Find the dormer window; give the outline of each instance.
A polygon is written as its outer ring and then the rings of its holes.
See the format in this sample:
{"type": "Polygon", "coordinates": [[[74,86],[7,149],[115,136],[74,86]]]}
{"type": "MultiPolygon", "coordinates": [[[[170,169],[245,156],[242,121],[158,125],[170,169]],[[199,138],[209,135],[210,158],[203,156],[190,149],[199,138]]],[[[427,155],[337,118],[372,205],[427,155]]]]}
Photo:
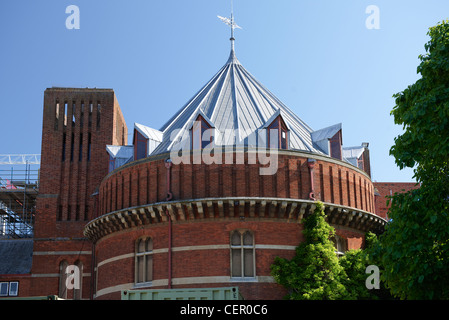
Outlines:
{"type": "Polygon", "coordinates": [[[267,128],[267,144],[268,148],[288,149],[289,143],[289,130],[286,124],[279,114],[274,120],[267,128]]]}
{"type": "MultiPolygon", "coordinates": [[[[155,129],[136,123],[134,125],[134,134],[133,138],[134,154],[134,160],[136,160],[148,157],[159,145],[162,141],[163,137],[163,133],[155,129]]],[[[122,144],[124,142],[124,138],[125,134],[124,127],[122,127],[122,133],[123,135],[122,140],[122,144]]]]}
{"type": "Polygon", "coordinates": [[[191,128],[191,146],[192,150],[199,149],[203,149],[207,147],[213,140],[213,135],[210,129],[213,129],[213,126],[200,114],[194,122],[191,128]],[[207,132],[205,131],[210,130],[207,132]]]}
{"type": "Polygon", "coordinates": [[[341,130],[339,130],[333,137],[329,139],[329,143],[330,155],[332,157],[341,160],[342,158],[342,137],[341,130]]]}
{"type": "Polygon", "coordinates": [[[331,157],[336,159],[343,160],[342,143],[343,145],[342,136],[342,128],[341,123],[331,126],[315,131],[311,133],[312,142],[318,146],[322,151],[331,157]]]}
{"type": "Polygon", "coordinates": [[[134,142],[133,140],[134,148],[134,160],[136,160],[141,159],[146,157],[148,153],[148,138],[144,137],[139,131],[135,129],[134,136],[134,142]]]}

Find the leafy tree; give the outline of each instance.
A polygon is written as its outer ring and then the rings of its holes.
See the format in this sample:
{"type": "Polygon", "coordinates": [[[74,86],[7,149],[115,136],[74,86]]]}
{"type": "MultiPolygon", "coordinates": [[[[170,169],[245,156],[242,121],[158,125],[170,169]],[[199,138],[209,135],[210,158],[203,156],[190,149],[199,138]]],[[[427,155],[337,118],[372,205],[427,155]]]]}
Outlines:
{"type": "Polygon", "coordinates": [[[345,285],[351,299],[378,300],[378,299],[387,300],[392,298],[389,292],[385,287],[384,283],[381,280],[379,289],[368,289],[366,286],[366,282],[368,275],[366,272],[368,265],[376,265],[380,270],[380,274],[382,274],[383,269],[379,262],[373,259],[371,255],[372,250],[376,248],[378,240],[377,236],[373,232],[368,232],[365,236],[365,249],[350,250],[346,252],[344,256],[340,258],[340,263],[343,267],[348,277],[345,283],[345,285]]]}
{"type": "Polygon", "coordinates": [[[405,299],[449,299],[449,293],[449,21],[444,21],[429,29],[430,40],[425,46],[427,54],[418,56],[421,62],[416,70],[422,77],[401,92],[394,95],[396,104],[391,113],[396,124],[403,125],[404,133],[396,138],[390,152],[395,158],[396,163],[401,169],[407,167],[414,168],[414,176],[420,185],[418,189],[394,195],[388,215],[391,220],[386,227],[384,234],[379,237],[379,245],[372,255],[379,260],[384,269],[382,276],[393,295],[405,299]]]}
{"type": "Polygon", "coordinates": [[[373,299],[378,297],[372,295],[371,290],[367,290],[365,283],[367,276],[365,272],[368,265],[368,258],[364,250],[360,249],[355,250],[350,250],[346,252],[344,256],[341,257],[339,263],[344,269],[347,275],[347,279],[344,282],[346,288],[351,299],[373,299]]]}
{"type": "Polygon", "coordinates": [[[303,220],[305,241],[296,248],[296,255],[290,260],[277,257],[271,267],[271,273],[276,281],[288,289],[289,293],[286,298],[294,300],[331,300],[349,298],[348,293],[343,283],[347,277],[343,268],[339,263],[335,248],[330,238],[334,236],[335,231],[325,220],[324,208],[322,203],[316,202],[316,208],[313,213],[303,220]]]}

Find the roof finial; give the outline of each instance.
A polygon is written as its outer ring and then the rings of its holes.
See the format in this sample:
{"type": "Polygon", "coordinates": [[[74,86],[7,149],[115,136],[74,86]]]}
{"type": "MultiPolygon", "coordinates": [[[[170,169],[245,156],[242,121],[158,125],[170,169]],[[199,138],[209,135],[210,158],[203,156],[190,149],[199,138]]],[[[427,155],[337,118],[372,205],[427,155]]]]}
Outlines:
{"type": "Polygon", "coordinates": [[[233,1],[231,0],[231,19],[219,16],[217,17],[223,22],[231,27],[231,39],[230,37],[231,43],[231,50],[234,51],[234,42],[235,38],[234,37],[234,29],[236,28],[243,29],[235,23],[233,15],[233,1]]]}

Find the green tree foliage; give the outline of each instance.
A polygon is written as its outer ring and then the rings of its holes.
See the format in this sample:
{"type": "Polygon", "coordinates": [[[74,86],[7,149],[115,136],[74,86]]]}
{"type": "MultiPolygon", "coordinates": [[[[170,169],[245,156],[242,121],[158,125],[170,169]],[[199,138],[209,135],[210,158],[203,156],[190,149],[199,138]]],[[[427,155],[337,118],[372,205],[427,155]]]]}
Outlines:
{"type": "Polygon", "coordinates": [[[378,299],[389,300],[392,298],[389,292],[385,287],[384,283],[380,281],[379,289],[367,289],[366,284],[366,280],[370,274],[366,274],[367,266],[372,265],[377,266],[380,270],[380,274],[383,274],[383,269],[379,262],[373,259],[371,255],[372,250],[377,247],[378,239],[374,233],[368,232],[365,236],[365,249],[350,250],[346,252],[344,256],[340,258],[340,263],[343,267],[348,277],[345,285],[351,299],[378,300],[378,299]]]}
{"type": "Polygon", "coordinates": [[[404,133],[396,138],[390,151],[400,169],[407,167],[414,168],[414,176],[420,185],[419,189],[393,195],[388,215],[391,220],[386,227],[384,234],[379,237],[379,243],[372,256],[379,260],[384,269],[382,276],[393,295],[405,299],[449,299],[449,293],[449,21],[444,21],[429,29],[430,40],[425,46],[427,54],[418,56],[421,62],[417,69],[421,78],[401,92],[394,95],[396,104],[391,113],[394,117],[395,123],[403,126],[404,133]]]}
{"type": "Polygon", "coordinates": [[[366,287],[365,282],[367,278],[366,269],[369,264],[368,261],[368,257],[365,251],[361,249],[356,250],[350,250],[345,253],[345,255],[340,258],[339,262],[346,272],[347,278],[344,282],[349,298],[354,299],[375,299],[376,297],[366,287]]]}
{"type": "Polygon", "coordinates": [[[328,300],[343,299],[348,297],[347,291],[343,283],[347,277],[343,268],[339,263],[338,258],[335,252],[335,247],[330,239],[335,233],[334,229],[325,221],[325,215],[322,203],[317,202],[315,212],[303,220],[305,241],[296,248],[296,255],[290,260],[277,257],[271,267],[271,272],[276,281],[288,289],[289,293],[286,298],[294,300],[328,300]]]}

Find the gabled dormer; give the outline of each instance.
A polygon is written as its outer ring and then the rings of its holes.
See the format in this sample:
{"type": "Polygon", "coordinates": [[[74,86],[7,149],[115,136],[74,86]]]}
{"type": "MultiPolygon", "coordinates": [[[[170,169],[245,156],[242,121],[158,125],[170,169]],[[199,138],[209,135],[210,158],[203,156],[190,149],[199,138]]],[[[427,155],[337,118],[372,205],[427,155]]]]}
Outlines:
{"type": "Polygon", "coordinates": [[[268,120],[263,127],[267,133],[267,148],[283,149],[285,150],[289,149],[290,139],[289,135],[290,133],[290,129],[287,123],[284,118],[280,109],[278,109],[268,120]]]}
{"type": "Polygon", "coordinates": [[[361,144],[361,146],[349,147],[343,148],[343,157],[349,162],[360,169],[366,172],[370,177],[371,175],[370,168],[370,164],[369,143],[366,142],[361,144]]]}
{"type": "Polygon", "coordinates": [[[192,150],[198,149],[202,149],[206,148],[209,144],[213,142],[215,137],[215,127],[211,120],[200,110],[199,110],[197,115],[195,119],[192,123],[189,129],[190,133],[190,140],[191,138],[190,145],[192,150]]]}
{"type": "Polygon", "coordinates": [[[312,141],[316,145],[329,156],[337,159],[342,160],[342,127],[341,123],[335,125],[318,130],[311,133],[312,141]]]}
{"type": "Polygon", "coordinates": [[[109,157],[109,168],[108,172],[110,172],[119,167],[133,160],[133,156],[134,148],[133,146],[123,146],[107,145],[106,148],[107,153],[108,151],[109,157]]]}
{"type": "Polygon", "coordinates": [[[133,146],[134,144],[134,161],[149,156],[153,151],[161,142],[163,137],[163,133],[155,129],[136,123],[134,125],[133,146]]]}

